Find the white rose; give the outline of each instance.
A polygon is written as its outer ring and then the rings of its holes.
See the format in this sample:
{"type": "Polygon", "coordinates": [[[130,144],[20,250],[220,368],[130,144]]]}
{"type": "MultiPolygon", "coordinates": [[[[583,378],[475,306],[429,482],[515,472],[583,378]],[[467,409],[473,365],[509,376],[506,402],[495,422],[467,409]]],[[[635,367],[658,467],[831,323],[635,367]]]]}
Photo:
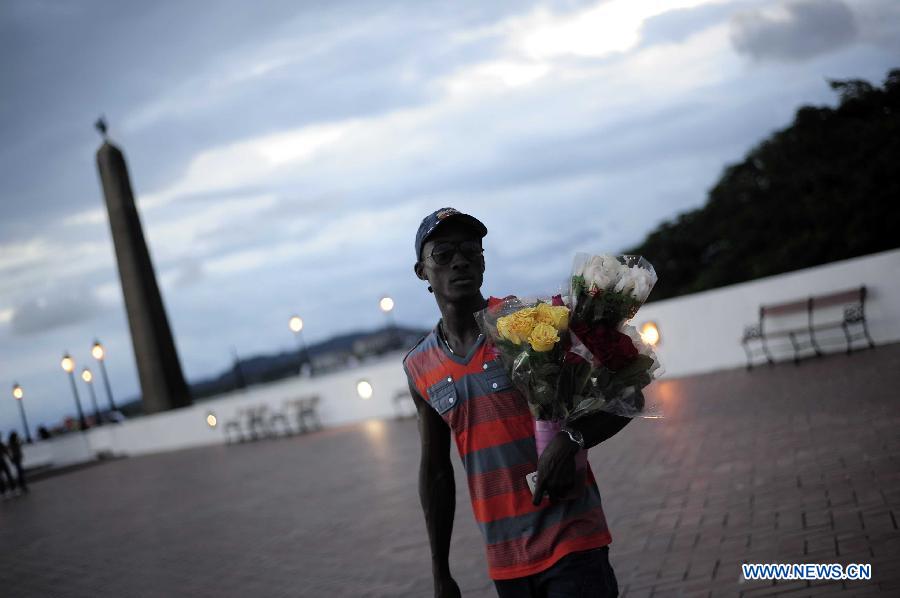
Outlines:
{"type": "Polygon", "coordinates": [[[655,278],[649,271],[634,265],[625,272],[616,285],[613,291],[629,294],[642,303],[646,300],[655,282],[655,278]]]}
{"type": "Polygon", "coordinates": [[[594,287],[604,290],[616,284],[626,269],[615,257],[607,255],[594,256],[586,263],[583,275],[589,288],[594,287]]]}

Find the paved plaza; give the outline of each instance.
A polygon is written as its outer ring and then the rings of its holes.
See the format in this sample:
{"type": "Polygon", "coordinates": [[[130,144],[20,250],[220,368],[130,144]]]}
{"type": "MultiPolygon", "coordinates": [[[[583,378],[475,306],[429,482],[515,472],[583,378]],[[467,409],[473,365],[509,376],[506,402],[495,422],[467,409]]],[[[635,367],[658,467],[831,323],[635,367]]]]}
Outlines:
{"type": "MultiPolygon", "coordinates": [[[[801,363],[723,372],[655,383],[651,394],[665,404],[666,420],[637,420],[590,453],[613,538],[610,555],[622,596],[859,596],[900,594],[900,344],[848,356],[840,354],[801,363]],[[739,582],[741,562],[872,563],[871,581],[739,582]]],[[[13,597],[274,596],[430,597],[430,555],[417,493],[418,439],[415,420],[366,423],[297,437],[123,459],[33,482],[31,495],[0,503],[0,595],[13,597]]],[[[457,515],[451,557],[451,567],[467,598],[494,596],[457,456],[457,515]]]]}

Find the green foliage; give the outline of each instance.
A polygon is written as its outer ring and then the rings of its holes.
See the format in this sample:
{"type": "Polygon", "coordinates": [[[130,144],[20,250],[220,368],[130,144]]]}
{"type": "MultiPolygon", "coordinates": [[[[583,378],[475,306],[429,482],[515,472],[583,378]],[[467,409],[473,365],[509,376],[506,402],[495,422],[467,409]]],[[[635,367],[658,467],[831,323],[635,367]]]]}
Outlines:
{"type": "Polygon", "coordinates": [[[578,296],[585,292],[586,288],[586,282],[585,278],[581,275],[577,275],[572,278],[572,290],[573,296],[578,296]]]}
{"type": "Polygon", "coordinates": [[[585,292],[577,295],[575,310],[573,320],[586,322],[592,327],[602,324],[616,328],[622,321],[630,319],[636,314],[642,304],[630,295],[619,293],[601,292],[593,296],[585,292]]]}
{"type": "Polygon", "coordinates": [[[800,107],[791,126],[770,136],[750,151],[742,162],[727,167],[702,208],[684,213],[653,230],[641,244],[624,252],[642,255],[653,263],[659,278],[649,300],[663,299],[900,247],[900,128],[900,68],[890,71],[881,88],[860,80],[830,81],[841,100],[837,107],[800,107]]]}
{"type": "Polygon", "coordinates": [[[650,383],[645,379],[649,377],[648,371],[653,364],[653,359],[647,355],[641,354],[622,369],[613,373],[611,383],[621,387],[636,386],[641,382],[650,383]]]}
{"type": "Polygon", "coordinates": [[[509,343],[507,348],[503,348],[501,355],[514,355],[510,372],[510,378],[513,383],[528,399],[533,415],[538,419],[559,419],[565,417],[569,407],[564,399],[568,399],[565,389],[565,381],[561,381],[561,365],[562,351],[558,345],[550,352],[536,352],[526,343],[520,346],[509,343]],[[514,348],[507,354],[508,347],[514,348]]]}

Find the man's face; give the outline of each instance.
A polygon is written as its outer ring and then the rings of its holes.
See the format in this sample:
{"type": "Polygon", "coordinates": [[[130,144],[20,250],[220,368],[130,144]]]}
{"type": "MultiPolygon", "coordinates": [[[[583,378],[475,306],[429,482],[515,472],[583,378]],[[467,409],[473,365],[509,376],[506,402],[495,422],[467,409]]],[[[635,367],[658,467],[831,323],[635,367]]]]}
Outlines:
{"type": "Polygon", "coordinates": [[[428,280],[436,295],[450,301],[456,301],[479,294],[483,279],[485,264],[483,256],[471,250],[481,248],[481,237],[468,226],[453,222],[448,222],[432,235],[423,246],[421,261],[416,264],[416,272],[419,277],[428,280]],[[441,253],[452,252],[449,262],[440,265],[441,253]]]}

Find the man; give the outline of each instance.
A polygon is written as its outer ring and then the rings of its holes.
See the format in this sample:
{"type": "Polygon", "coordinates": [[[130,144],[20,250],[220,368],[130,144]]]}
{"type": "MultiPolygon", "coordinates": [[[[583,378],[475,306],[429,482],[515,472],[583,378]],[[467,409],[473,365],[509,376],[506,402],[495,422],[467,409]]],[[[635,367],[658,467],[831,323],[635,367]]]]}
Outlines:
{"type": "Polygon", "coordinates": [[[631,419],[608,414],[596,415],[561,431],[537,460],[533,421],[525,398],[514,389],[498,357],[479,330],[474,314],[488,305],[480,290],[485,267],[481,240],[488,231],[478,219],[446,207],[425,217],[417,231],[415,272],[433,294],[442,316],[435,329],[413,348],[403,362],[418,415],[421,444],[419,491],[431,548],[435,597],[460,597],[460,591],[450,572],[448,556],[455,509],[455,484],[450,456],[451,428],[466,472],[474,515],[487,544],[488,569],[500,597],[602,597],[618,595],[617,581],[608,560],[608,546],[611,541],[595,480],[589,468],[586,478],[576,478],[574,456],[579,449],[593,447],[621,430],[631,419]],[[572,492],[577,479],[585,486],[578,499],[558,500],[572,492]],[[527,486],[526,475],[537,470],[539,482],[533,495],[527,486]]]}

